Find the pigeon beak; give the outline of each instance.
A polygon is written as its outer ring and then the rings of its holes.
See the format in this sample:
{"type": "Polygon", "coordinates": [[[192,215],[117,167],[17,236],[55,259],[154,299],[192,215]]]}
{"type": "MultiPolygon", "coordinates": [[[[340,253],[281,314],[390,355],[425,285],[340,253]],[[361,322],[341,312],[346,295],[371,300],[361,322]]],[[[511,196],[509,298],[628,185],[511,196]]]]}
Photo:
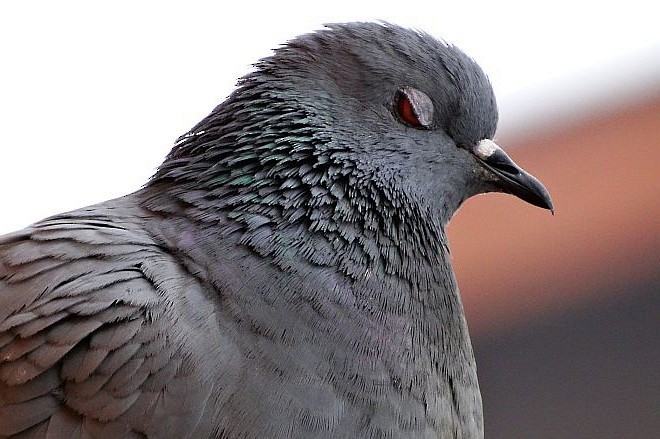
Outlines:
{"type": "Polygon", "coordinates": [[[471,150],[484,167],[488,169],[498,177],[497,182],[494,184],[502,191],[511,194],[533,205],[550,210],[554,215],[554,207],[550,196],[547,190],[541,182],[520,167],[494,142],[488,139],[483,139],[471,150]]]}

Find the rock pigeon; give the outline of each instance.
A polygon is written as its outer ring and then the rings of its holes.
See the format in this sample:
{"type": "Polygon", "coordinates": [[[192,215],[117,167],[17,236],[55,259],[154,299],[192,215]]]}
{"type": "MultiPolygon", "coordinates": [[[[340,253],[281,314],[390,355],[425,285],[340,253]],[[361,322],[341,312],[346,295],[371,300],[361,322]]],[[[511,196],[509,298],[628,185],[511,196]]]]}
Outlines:
{"type": "Polygon", "coordinates": [[[240,80],[235,91],[208,116],[179,139],[153,177],[139,190],[123,197],[45,219],[0,239],[0,436],[63,438],[92,437],[205,438],[474,438],[483,436],[482,405],[473,353],[450,258],[445,226],[462,202],[472,195],[493,191],[507,192],[535,205],[552,210],[551,198],[539,181],[518,167],[493,140],[499,114],[490,82],[475,61],[454,46],[422,32],[382,23],[335,24],[285,43],[240,80]]]}

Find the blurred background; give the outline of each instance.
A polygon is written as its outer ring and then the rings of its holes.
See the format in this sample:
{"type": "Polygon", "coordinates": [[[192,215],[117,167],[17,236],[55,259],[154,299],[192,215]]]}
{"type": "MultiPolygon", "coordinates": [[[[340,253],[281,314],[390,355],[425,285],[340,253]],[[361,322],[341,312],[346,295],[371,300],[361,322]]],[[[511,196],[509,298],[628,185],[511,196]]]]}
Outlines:
{"type": "Polygon", "coordinates": [[[324,4],[282,1],[261,4],[254,2],[137,2],[29,1],[0,3],[0,235],[50,215],[135,191],[155,170],[176,139],[225,98],[254,61],[288,39],[329,22],[380,19],[423,30],[454,43],[476,59],[491,78],[499,103],[501,120],[497,140],[517,162],[545,182],[556,204],[555,216],[505,195],[490,194],[469,199],[450,223],[450,243],[478,362],[488,438],[657,438],[660,427],[660,65],[660,29],[650,1],[609,2],[361,2],[337,0],[324,4]]]}

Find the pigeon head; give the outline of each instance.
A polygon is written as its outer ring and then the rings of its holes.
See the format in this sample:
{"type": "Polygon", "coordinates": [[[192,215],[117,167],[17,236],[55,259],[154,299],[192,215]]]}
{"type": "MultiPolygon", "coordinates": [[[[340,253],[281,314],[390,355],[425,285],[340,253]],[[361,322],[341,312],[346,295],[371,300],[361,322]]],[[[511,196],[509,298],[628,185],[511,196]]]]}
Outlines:
{"type": "Polygon", "coordinates": [[[329,25],[326,29],[296,38],[256,64],[254,71],[241,79],[236,91],[179,141],[151,182],[171,181],[188,185],[181,193],[192,204],[212,203],[215,208],[229,209],[233,218],[242,218],[243,222],[286,224],[304,220],[314,229],[332,230],[359,218],[361,229],[382,229],[393,223],[407,223],[412,215],[444,226],[463,201],[472,195],[492,191],[508,192],[538,206],[552,209],[551,199],[542,184],[514,163],[493,140],[499,114],[490,82],[476,62],[455,47],[429,35],[388,24],[352,23],[329,25]],[[204,189],[204,197],[196,198],[191,188],[204,189]]]}

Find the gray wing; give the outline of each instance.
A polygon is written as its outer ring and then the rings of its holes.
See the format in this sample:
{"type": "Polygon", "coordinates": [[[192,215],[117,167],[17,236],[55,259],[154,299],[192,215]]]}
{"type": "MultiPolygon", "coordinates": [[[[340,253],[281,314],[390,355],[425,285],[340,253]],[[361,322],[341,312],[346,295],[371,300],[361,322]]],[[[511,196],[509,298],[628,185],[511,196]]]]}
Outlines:
{"type": "Polygon", "coordinates": [[[235,347],[219,329],[212,300],[193,276],[179,263],[134,226],[97,208],[52,218],[0,239],[0,437],[18,434],[27,437],[122,437],[126,436],[187,437],[208,436],[219,406],[218,387],[225,394],[231,393],[232,371],[237,370],[239,360],[235,347]],[[221,380],[215,379],[217,369],[223,371],[221,380]]]}

